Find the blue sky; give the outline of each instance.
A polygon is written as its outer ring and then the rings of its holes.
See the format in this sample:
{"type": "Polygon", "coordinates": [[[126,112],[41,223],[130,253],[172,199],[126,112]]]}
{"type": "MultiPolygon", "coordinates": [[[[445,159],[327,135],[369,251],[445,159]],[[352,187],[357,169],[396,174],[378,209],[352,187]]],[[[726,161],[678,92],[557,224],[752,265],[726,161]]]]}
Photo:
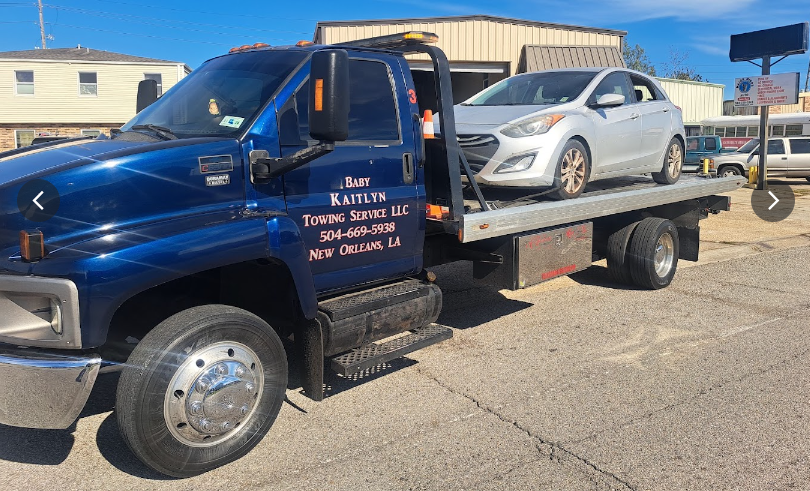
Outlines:
{"type": "MultiPolygon", "coordinates": [[[[317,20],[371,19],[483,14],[629,31],[628,42],[642,46],[659,72],[663,71],[673,49],[688,56],[686,63],[709,81],[726,85],[726,98],[733,97],[733,78],[760,74],[760,69],[748,63],[732,63],[728,61],[729,35],[810,20],[809,0],[782,0],[778,2],[758,0],[512,0],[491,1],[477,0],[387,0],[344,2],[312,0],[306,2],[212,1],[207,0],[163,2],[156,0],[125,0],[120,2],[106,0],[43,0],[47,34],[53,38],[47,41],[49,47],[73,47],[77,45],[134,55],[181,61],[195,68],[206,59],[224,53],[232,46],[265,42],[275,45],[290,44],[302,39],[311,39],[317,20]]],[[[0,51],[32,49],[41,45],[36,2],[0,1],[0,51]]],[[[773,73],[800,72],[800,89],[804,86],[810,54],[790,56],[772,69],[773,73]]]]}

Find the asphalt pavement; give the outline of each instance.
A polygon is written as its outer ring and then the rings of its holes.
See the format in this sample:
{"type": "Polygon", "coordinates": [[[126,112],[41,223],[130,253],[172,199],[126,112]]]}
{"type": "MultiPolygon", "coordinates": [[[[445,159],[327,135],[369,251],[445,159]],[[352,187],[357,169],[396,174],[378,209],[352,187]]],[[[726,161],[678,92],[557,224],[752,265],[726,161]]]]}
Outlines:
{"type": "Polygon", "coordinates": [[[61,431],[26,430],[0,426],[0,469],[4,490],[211,489],[575,489],[810,489],[810,382],[806,375],[810,367],[810,277],[810,183],[791,181],[797,191],[796,208],[788,220],[772,224],[755,218],[746,200],[751,190],[734,191],[732,211],[702,222],[704,244],[698,264],[682,263],[671,287],[645,292],[609,282],[603,263],[577,274],[520,291],[497,291],[472,281],[470,264],[458,263],[434,269],[444,293],[444,310],[438,322],[454,329],[454,338],[352,378],[329,377],[326,400],[317,404],[303,396],[294,379],[277,423],[254,451],[237,462],[196,478],[169,480],[150,471],[129,452],[119,435],[113,410],[116,375],[102,376],[86,410],[71,430],[61,431]]]}

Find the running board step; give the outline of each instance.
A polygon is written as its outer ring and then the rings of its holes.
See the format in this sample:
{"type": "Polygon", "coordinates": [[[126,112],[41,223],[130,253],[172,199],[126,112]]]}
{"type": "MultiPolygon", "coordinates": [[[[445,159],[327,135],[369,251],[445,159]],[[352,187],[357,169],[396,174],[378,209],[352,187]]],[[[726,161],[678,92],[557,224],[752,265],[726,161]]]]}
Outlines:
{"type": "Polygon", "coordinates": [[[373,367],[444,340],[452,338],[453,334],[451,329],[437,324],[429,324],[429,325],[410,331],[410,334],[382,343],[372,343],[338,356],[331,359],[331,368],[340,375],[347,376],[373,367]]]}

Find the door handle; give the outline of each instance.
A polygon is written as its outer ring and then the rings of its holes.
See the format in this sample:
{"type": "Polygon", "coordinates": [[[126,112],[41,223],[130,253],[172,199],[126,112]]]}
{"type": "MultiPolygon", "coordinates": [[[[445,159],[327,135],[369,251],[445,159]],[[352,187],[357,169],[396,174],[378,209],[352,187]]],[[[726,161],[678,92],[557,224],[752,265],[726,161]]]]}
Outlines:
{"type": "Polygon", "coordinates": [[[414,180],[414,161],[413,154],[409,153],[404,153],[402,158],[403,166],[403,180],[405,184],[412,184],[414,180]]]}
{"type": "Polygon", "coordinates": [[[666,108],[664,109],[663,110],[664,114],[665,113],[669,112],[669,110],[670,109],[666,108]]]}
{"type": "Polygon", "coordinates": [[[631,114],[630,118],[634,120],[639,118],[640,115],[636,113],[632,113],[634,114],[631,114]]]}
{"type": "Polygon", "coordinates": [[[787,160],[787,157],[781,157],[781,160],[787,160]]]}

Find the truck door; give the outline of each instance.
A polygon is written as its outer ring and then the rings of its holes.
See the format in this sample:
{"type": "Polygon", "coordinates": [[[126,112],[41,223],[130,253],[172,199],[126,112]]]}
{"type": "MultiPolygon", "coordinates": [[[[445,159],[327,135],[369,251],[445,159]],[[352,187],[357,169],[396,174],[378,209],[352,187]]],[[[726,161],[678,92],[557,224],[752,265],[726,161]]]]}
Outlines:
{"type": "Polygon", "coordinates": [[[788,174],[788,155],[785,148],[784,141],[781,139],[772,139],[768,141],[767,170],[768,176],[773,177],[786,177],[788,174]]]}
{"type": "MultiPolygon", "coordinates": [[[[297,222],[306,246],[316,289],[319,293],[415,272],[420,270],[424,229],[419,220],[418,185],[414,169],[415,143],[406,88],[399,65],[386,63],[386,55],[364,54],[362,58],[350,58],[350,88],[349,136],[347,141],[337,143],[334,151],[286,174],[283,179],[288,215],[297,222]]],[[[310,139],[308,123],[308,100],[309,80],[305,78],[289,100],[278,103],[281,153],[286,156],[304,147],[310,139]]]]}
{"type": "Polygon", "coordinates": [[[810,138],[788,138],[790,152],[789,157],[788,171],[789,177],[806,177],[810,176],[810,138]]]}

